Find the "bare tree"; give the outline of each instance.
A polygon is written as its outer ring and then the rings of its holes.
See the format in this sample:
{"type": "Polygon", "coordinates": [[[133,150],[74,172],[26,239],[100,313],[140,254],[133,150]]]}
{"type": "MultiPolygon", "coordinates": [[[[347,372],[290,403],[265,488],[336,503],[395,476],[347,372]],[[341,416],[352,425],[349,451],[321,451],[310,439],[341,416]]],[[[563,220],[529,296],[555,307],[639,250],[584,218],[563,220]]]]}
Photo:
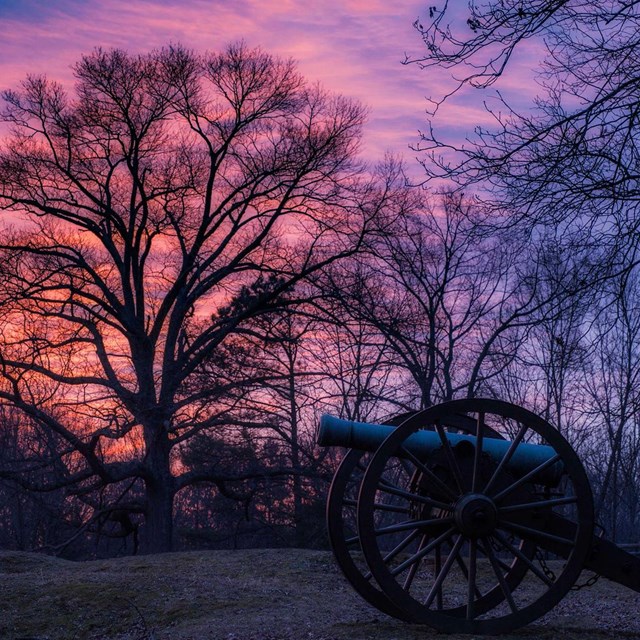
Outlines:
{"type": "Polygon", "coordinates": [[[385,361],[378,366],[395,368],[389,379],[404,378],[404,397],[385,398],[406,411],[457,397],[470,397],[492,389],[491,381],[515,356],[528,328],[553,307],[555,294],[550,290],[542,293],[537,254],[514,237],[487,236],[482,215],[463,197],[449,193],[431,201],[414,198],[413,206],[387,226],[385,235],[379,237],[368,254],[349,269],[343,264],[332,270],[334,290],[348,314],[378,332],[377,342],[384,347],[385,361]]]}
{"type": "Polygon", "coordinates": [[[206,428],[225,422],[225,414],[207,408],[243,379],[221,379],[206,389],[193,383],[202,367],[238,334],[251,331],[250,319],[296,301],[282,294],[326,265],[356,252],[385,199],[355,159],[364,112],[359,105],[304,83],[293,63],[235,44],[219,54],[197,55],[178,46],[135,56],[119,50],[93,52],[75,65],[75,95],[43,77],[27,77],[20,90],[4,92],[3,120],[12,130],[0,153],[0,205],[3,210],[0,369],[0,398],[64,442],[62,483],[87,496],[106,485],[138,481],[143,485],[144,541],[147,552],[171,550],[174,495],[196,478],[178,464],[176,447],[206,428]]]}
{"type": "MultiPolygon", "coordinates": [[[[429,19],[416,24],[429,50],[424,58],[413,61],[428,68],[435,65],[450,69],[457,80],[452,93],[465,86],[483,90],[509,71],[509,63],[515,51],[528,39],[535,43],[542,56],[539,72],[540,94],[527,112],[514,112],[504,100],[490,111],[496,126],[476,127],[474,138],[463,146],[439,136],[437,114],[433,118],[420,146],[429,152],[424,164],[428,178],[447,178],[462,186],[473,185],[479,195],[484,190],[485,204],[509,213],[509,222],[523,221],[532,226],[549,225],[559,228],[558,240],[579,237],[583,245],[608,246],[608,261],[617,271],[634,261],[638,235],[640,192],[637,185],[640,166],[638,106],[640,102],[640,5],[637,1],[585,3],[578,0],[535,0],[524,4],[518,0],[487,0],[470,3],[466,22],[446,1],[442,7],[431,7],[429,19]]],[[[436,99],[438,109],[446,109],[446,95],[436,99]]]]}
{"type": "Polygon", "coordinates": [[[577,257],[565,255],[562,247],[554,243],[553,238],[540,241],[536,251],[537,263],[533,282],[536,301],[542,303],[532,316],[529,323],[521,327],[522,333],[515,355],[495,381],[495,393],[518,404],[527,405],[552,423],[578,447],[584,439],[582,431],[585,413],[585,380],[591,367],[592,325],[599,291],[592,287],[583,287],[580,283],[588,277],[590,264],[584,265],[577,257]]]}
{"type": "Polygon", "coordinates": [[[588,412],[595,418],[596,428],[591,439],[593,450],[591,464],[598,485],[595,499],[596,513],[605,522],[614,540],[620,530],[634,531],[637,508],[634,502],[638,491],[638,457],[640,453],[637,438],[638,410],[640,406],[640,284],[636,270],[611,283],[601,300],[593,329],[594,352],[592,372],[587,381],[588,412]],[[629,494],[633,497],[629,505],[629,494]]]}
{"type": "MultiPolygon", "coordinates": [[[[466,16],[452,12],[453,2],[430,8],[428,20],[415,23],[429,51],[423,58],[410,61],[427,68],[435,66],[451,70],[454,79],[450,93],[436,97],[432,117],[419,146],[428,154],[423,164],[428,180],[447,178],[462,189],[471,189],[488,210],[500,213],[500,224],[529,231],[532,243],[539,244],[541,236],[553,237],[565,266],[574,261],[583,263],[582,275],[561,296],[562,313],[540,324],[528,345],[542,357],[532,368],[543,374],[547,409],[552,417],[581,446],[597,484],[597,509],[615,524],[624,491],[637,496],[633,475],[638,467],[630,463],[637,440],[635,359],[637,348],[637,321],[629,283],[636,279],[640,222],[639,154],[640,56],[640,3],[611,0],[591,4],[575,0],[483,0],[470,3],[466,16]],[[527,110],[513,110],[500,92],[489,111],[494,125],[476,127],[472,139],[462,145],[440,134],[437,114],[445,110],[452,95],[462,90],[468,96],[499,84],[500,77],[509,75],[511,59],[527,40],[540,55],[537,73],[538,95],[527,110]],[[592,309],[583,307],[586,298],[592,309]]],[[[501,379],[523,395],[536,396],[541,387],[515,381],[515,367],[501,379]]]]}
{"type": "Polygon", "coordinates": [[[326,307],[324,320],[314,338],[313,348],[318,369],[322,373],[320,395],[324,409],[349,420],[377,422],[401,411],[407,411],[403,382],[398,375],[392,352],[380,331],[360,317],[354,317],[353,309],[345,309],[344,305],[334,304],[326,307]]]}

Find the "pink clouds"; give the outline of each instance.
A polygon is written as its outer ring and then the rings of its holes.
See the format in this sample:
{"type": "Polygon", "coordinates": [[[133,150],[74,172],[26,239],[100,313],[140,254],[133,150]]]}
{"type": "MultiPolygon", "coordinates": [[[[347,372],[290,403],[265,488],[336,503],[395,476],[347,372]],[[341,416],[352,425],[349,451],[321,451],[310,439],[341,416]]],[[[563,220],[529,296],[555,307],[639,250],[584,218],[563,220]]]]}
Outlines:
{"type": "MultiPolygon", "coordinates": [[[[23,0],[19,5],[0,8],[4,37],[0,45],[0,83],[3,88],[15,86],[27,73],[43,73],[67,83],[72,81],[70,66],[84,53],[96,46],[125,48],[131,51],[143,51],[172,42],[180,42],[197,50],[218,49],[231,41],[243,39],[249,44],[298,61],[302,72],[308,79],[320,81],[326,88],[358,99],[370,107],[370,118],[366,131],[363,149],[366,157],[373,160],[380,158],[386,150],[411,156],[407,145],[417,141],[417,132],[426,126],[426,97],[439,95],[443,91],[447,75],[421,71],[415,66],[404,66],[400,63],[406,53],[420,56],[425,49],[411,23],[427,6],[419,0],[403,0],[393,3],[376,0],[276,0],[268,1],[248,0],[185,0],[179,3],[166,0],[112,0],[108,2],[61,0],[46,8],[36,0],[23,0]]],[[[483,117],[481,96],[471,95],[451,107],[443,121],[443,126],[470,131],[483,117]]]]}

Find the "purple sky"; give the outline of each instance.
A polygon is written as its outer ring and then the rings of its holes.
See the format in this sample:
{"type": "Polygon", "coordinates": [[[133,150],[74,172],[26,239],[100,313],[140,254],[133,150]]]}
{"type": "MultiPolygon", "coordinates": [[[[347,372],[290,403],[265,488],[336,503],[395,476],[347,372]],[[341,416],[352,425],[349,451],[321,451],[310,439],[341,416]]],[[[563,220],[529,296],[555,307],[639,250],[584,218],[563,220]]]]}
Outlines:
{"type": "MultiPolygon", "coordinates": [[[[424,46],[411,23],[426,12],[427,0],[189,0],[0,0],[0,18],[3,36],[0,42],[0,88],[14,87],[27,73],[43,73],[60,81],[69,82],[71,64],[95,46],[124,48],[130,51],[143,51],[174,41],[198,50],[218,50],[231,41],[243,39],[250,45],[260,45],[269,52],[296,59],[304,75],[310,80],[319,81],[327,88],[358,99],[371,108],[363,148],[366,159],[380,159],[386,150],[403,154],[411,167],[416,154],[408,149],[408,144],[417,142],[417,131],[426,126],[425,96],[438,96],[447,84],[447,74],[420,70],[414,65],[402,66],[405,53],[414,56],[424,53],[424,46]]],[[[481,103],[488,98],[475,91],[456,97],[438,115],[438,127],[449,136],[459,140],[472,132],[474,125],[489,122],[481,103]]],[[[531,95],[531,83],[526,54],[514,63],[519,67],[500,88],[521,100],[531,95]]],[[[461,13],[466,9],[466,2],[459,0],[461,13]]]]}

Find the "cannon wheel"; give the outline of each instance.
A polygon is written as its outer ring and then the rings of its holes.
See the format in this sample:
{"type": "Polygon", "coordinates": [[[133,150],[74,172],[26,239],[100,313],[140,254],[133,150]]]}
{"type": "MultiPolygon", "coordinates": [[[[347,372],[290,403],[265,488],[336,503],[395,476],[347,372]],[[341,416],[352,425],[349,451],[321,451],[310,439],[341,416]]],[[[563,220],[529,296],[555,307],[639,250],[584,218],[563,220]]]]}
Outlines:
{"type": "Polygon", "coordinates": [[[434,406],[406,420],[386,439],[371,459],[361,485],[358,501],[359,539],[370,571],[385,595],[414,622],[423,623],[445,632],[495,634],[510,631],[543,615],[558,603],[579,576],[591,546],[593,531],[593,502],[588,480],[578,457],[566,440],[547,422],[523,408],[497,400],[473,399],[454,401],[434,406]],[[450,424],[458,422],[461,413],[473,416],[476,422],[476,446],[464,446],[465,461],[443,436],[443,450],[453,482],[444,483],[426,461],[417,459],[403,445],[419,429],[434,428],[444,435],[450,424]],[[411,517],[401,516],[390,526],[387,513],[382,528],[378,505],[389,492],[389,470],[407,468],[405,478],[421,476],[417,488],[409,480],[391,492],[404,494],[411,517]],[[544,462],[517,474],[510,466],[520,443],[547,445],[552,455],[544,462]],[[506,434],[513,443],[498,461],[489,456],[483,436],[487,425],[506,434]],[[385,560],[389,547],[410,536],[417,542],[390,562],[385,560]],[[510,572],[526,567],[526,580],[510,580],[510,572]],[[553,469],[557,470],[557,481],[541,479],[553,469]],[[535,549],[536,558],[522,551],[523,545],[535,549]],[[551,563],[558,573],[548,570],[551,563]]]}
{"type": "MultiPolygon", "coordinates": [[[[342,460],[335,473],[329,491],[326,509],[326,519],[329,541],[335,558],[344,575],[354,588],[366,601],[386,614],[407,621],[411,621],[402,610],[395,606],[377,585],[361,557],[362,552],[355,524],[357,500],[360,484],[372,454],[360,450],[350,449],[342,460]]],[[[397,426],[417,412],[405,412],[387,420],[386,424],[397,426]]]]}
{"type": "MultiPolygon", "coordinates": [[[[395,605],[379,587],[362,558],[362,550],[358,535],[355,529],[355,521],[358,491],[372,454],[351,448],[344,457],[334,475],[329,492],[326,511],[327,530],[330,544],[336,560],[344,575],[358,593],[368,602],[388,615],[411,622],[412,617],[395,605]]],[[[527,565],[518,558],[504,578],[511,589],[515,588],[527,572],[527,565]]],[[[475,603],[478,609],[488,610],[501,601],[501,593],[498,589],[484,596],[481,602],[475,603]]],[[[461,416],[456,426],[458,432],[469,433],[475,432],[475,421],[461,416]]],[[[535,545],[524,542],[518,549],[528,560],[532,559],[536,549],[535,545]]],[[[417,413],[413,412],[403,414],[388,421],[387,424],[398,426],[417,413]]],[[[504,437],[485,425],[484,438],[500,438],[504,437]]],[[[409,513],[408,509],[400,507],[400,513],[409,513]]]]}
{"type": "Polygon", "coordinates": [[[335,473],[331,485],[327,502],[326,516],[329,541],[336,560],[344,575],[354,588],[366,601],[388,615],[407,621],[409,617],[400,609],[381,591],[364,565],[364,560],[358,562],[357,557],[362,554],[358,534],[354,531],[356,499],[360,484],[371,454],[363,451],[351,449],[346,454],[335,473]],[[348,517],[351,521],[351,527],[346,521],[348,517]]]}

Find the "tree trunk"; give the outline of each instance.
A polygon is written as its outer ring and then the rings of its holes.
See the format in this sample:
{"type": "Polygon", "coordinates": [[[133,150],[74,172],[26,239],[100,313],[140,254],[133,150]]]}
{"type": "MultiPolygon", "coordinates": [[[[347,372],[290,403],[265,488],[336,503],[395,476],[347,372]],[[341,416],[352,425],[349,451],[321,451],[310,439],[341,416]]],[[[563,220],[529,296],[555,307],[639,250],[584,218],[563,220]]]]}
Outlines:
{"type": "Polygon", "coordinates": [[[142,547],[144,553],[159,553],[173,551],[173,503],[175,495],[175,480],[171,473],[170,466],[170,445],[166,431],[156,427],[151,435],[149,430],[145,429],[147,452],[145,460],[146,473],[145,478],[146,500],[145,522],[142,547]]]}
{"type": "Polygon", "coordinates": [[[173,551],[173,502],[174,494],[173,487],[167,487],[157,483],[154,478],[146,482],[147,503],[143,541],[143,553],[158,553],[173,551]]]}
{"type": "MultiPolygon", "coordinates": [[[[289,351],[289,402],[291,429],[291,458],[292,468],[297,472],[300,468],[300,457],[298,423],[298,408],[296,402],[296,393],[295,358],[289,351]]],[[[292,480],[292,486],[294,506],[295,547],[304,547],[306,540],[306,523],[304,519],[303,510],[302,487],[300,475],[294,474],[292,480]]]]}

